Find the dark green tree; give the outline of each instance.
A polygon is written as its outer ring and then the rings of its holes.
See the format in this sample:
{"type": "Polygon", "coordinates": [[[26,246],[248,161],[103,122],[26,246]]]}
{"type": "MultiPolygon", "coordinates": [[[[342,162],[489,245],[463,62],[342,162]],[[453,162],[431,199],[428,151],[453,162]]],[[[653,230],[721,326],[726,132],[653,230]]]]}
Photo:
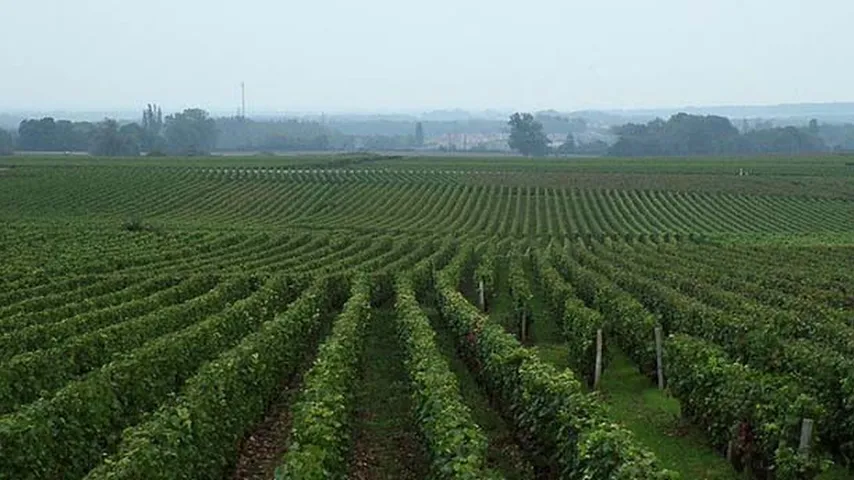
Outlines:
{"type": "Polygon", "coordinates": [[[817,120],[818,119],[811,119],[809,123],[808,128],[810,134],[817,135],[819,132],[819,124],[817,120]]]}
{"type": "Polygon", "coordinates": [[[575,153],[582,155],[594,155],[598,156],[607,154],[609,149],[609,144],[602,140],[598,139],[591,142],[585,143],[580,143],[576,145],[576,149],[575,153]]]}
{"type": "Polygon", "coordinates": [[[20,123],[18,131],[18,145],[21,150],[30,151],[58,151],[56,131],[56,121],[51,117],[45,117],[39,120],[33,119],[24,120],[20,123]]]}
{"type": "Polygon", "coordinates": [[[540,122],[536,121],[530,113],[514,113],[510,118],[508,123],[510,127],[510,136],[508,144],[511,149],[527,156],[543,156],[547,154],[549,150],[549,142],[547,137],[540,122]]]}
{"type": "Polygon", "coordinates": [[[15,146],[14,143],[14,139],[10,132],[0,129],[0,156],[11,155],[14,151],[15,146]]]}
{"type": "Polygon", "coordinates": [[[159,150],[164,148],[162,136],[164,123],[161,108],[155,104],[148,104],[146,108],[143,112],[142,125],[141,148],[148,152],[159,150]]]}
{"type": "Polygon", "coordinates": [[[424,145],[424,133],[423,126],[422,122],[417,122],[415,128],[415,145],[419,147],[424,145]]]}
{"type": "Polygon", "coordinates": [[[726,117],[714,116],[703,116],[680,113],[672,116],[667,122],[658,118],[645,124],[629,124],[614,128],[614,132],[620,137],[610,150],[611,155],[624,156],[675,155],[710,155],[732,153],[741,150],[739,132],[726,117]]]}
{"type": "MultiPolygon", "coordinates": [[[[727,118],[716,116],[702,116],[680,113],[673,116],[667,121],[657,119],[645,124],[628,124],[612,129],[620,138],[609,150],[609,155],[620,156],[702,155],[742,154],[759,153],[784,153],[788,154],[809,153],[827,151],[827,147],[820,137],[808,129],[799,129],[794,127],[774,128],[765,123],[742,134],[735,128],[727,118]]],[[[812,126],[813,130],[818,128],[817,121],[812,126]]]]}
{"type": "Polygon", "coordinates": [[[576,142],[574,137],[572,133],[568,133],[566,138],[564,142],[557,148],[556,153],[559,155],[570,155],[576,153],[576,142]]]}
{"type": "Polygon", "coordinates": [[[136,122],[126,123],[119,128],[119,133],[126,141],[134,146],[135,153],[132,155],[138,155],[142,150],[142,143],[145,133],[143,128],[136,122]]]}
{"type": "Polygon", "coordinates": [[[790,126],[769,129],[755,130],[745,135],[745,143],[749,148],[750,153],[802,154],[807,153],[818,153],[828,151],[827,146],[821,138],[805,130],[790,126]]]}
{"type": "Polygon", "coordinates": [[[204,109],[187,109],[182,112],[168,116],[165,120],[164,135],[167,149],[170,153],[180,155],[205,155],[210,153],[216,145],[217,133],[216,123],[204,109]]]}
{"type": "Polygon", "coordinates": [[[106,119],[97,125],[90,150],[91,155],[104,156],[134,156],[139,155],[139,133],[141,129],[137,124],[126,125],[120,128],[117,122],[112,119],[106,119]]]}
{"type": "Polygon", "coordinates": [[[97,126],[96,124],[89,122],[74,122],[71,126],[68,139],[69,145],[63,150],[70,151],[87,151],[90,146],[96,130],[97,126]]]}
{"type": "Polygon", "coordinates": [[[28,151],[86,151],[89,147],[94,131],[94,125],[88,122],[73,122],[66,120],[55,120],[51,117],[45,117],[41,119],[28,119],[21,122],[18,131],[18,140],[17,145],[19,150],[28,151]]]}

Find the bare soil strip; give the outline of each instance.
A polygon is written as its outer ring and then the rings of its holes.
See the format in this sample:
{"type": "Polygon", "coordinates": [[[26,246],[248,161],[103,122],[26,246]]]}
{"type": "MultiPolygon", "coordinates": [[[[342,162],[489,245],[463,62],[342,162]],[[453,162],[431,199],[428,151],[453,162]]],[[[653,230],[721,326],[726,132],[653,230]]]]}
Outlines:
{"type": "Polygon", "coordinates": [[[283,380],[279,394],[270,404],[264,418],[243,441],[238,458],[232,472],[226,478],[232,480],[271,480],[287,449],[291,426],[292,416],[291,407],[298,396],[303,384],[303,375],[310,367],[315,359],[320,340],[326,337],[331,327],[331,321],[335,317],[335,313],[323,319],[324,325],[313,347],[307,350],[296,376],[283,380]]]}
{"type": "Polygon", "coordinates": [[[396,319],[392,301],[375,310],[366,334],[361,381],[359,383],[356,402],[356,416],[353,453],[348,478],[359,480],[388,479],[421,479],[427,476],[429,467],[427,455],[420,438],[416,422],[407,373],[404,364],[404,353],[396,337],[395,323],[396,319]]]}

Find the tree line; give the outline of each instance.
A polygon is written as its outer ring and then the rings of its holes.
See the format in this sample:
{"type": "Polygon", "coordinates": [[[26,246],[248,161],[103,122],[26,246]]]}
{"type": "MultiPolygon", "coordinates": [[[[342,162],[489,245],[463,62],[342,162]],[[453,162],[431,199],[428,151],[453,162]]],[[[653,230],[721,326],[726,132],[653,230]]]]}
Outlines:
{"type": "MultiPolygon", "coordinates": [[[[747,154],[798,154],[827,152],[831,150],[819,134],[821,128],[815,119],[806,128],[769,126],[751,129],[741,132],[725,117],[710,115],[706,116],[678,113],[666,121],[659,118],[644,124],[630,123],[611,129],[618,139],[613,145],[604,149],[602,153],[612,156],[669,156],[747,154]]],[[[565,155],[593,152],[580,150],[570,131],[562,144],[554,146],[544,132],[543,124],[530,113],[517,113],[509,118],[510,135],[508,142],[511,149],[528,156],[565,155]]]]}
{"type": "Polygon", "coordinates": [[[666,120],[656,119],[644,124],[631,123],[614,128],[614,133],[618,136],[618,140],[609,150],[609,154],[615,156],[660,156],[693,155],[758,154],[798,154],[828,152],[829,148],[819,134],[819,124],[814,119],[807,128],[798,128],[793,126],[760,128],[741,132],[733,126],[728,118],[712,115],[704,116],[679,113],[666,120]]]}
{"type": "MultiPolygon", "coordinates": [[[[195,108],[165,116],[157,105],[147,105],[142,114],[141,121],[124,123],[109,118],[99,122],[75,122],[48,117],[21,121],[16,135],[0,130],[0,155],[11,153],[15,150],[53,152],[86,151],[99,156],[166,155],[201,155],[214,151],[304,151],[409,150],[422,148],[425,143],[425,127],[417,121],[413,133],[389,135],[366,134],[362,135],[347,134],[322,122],[307,120],[268,120],[256,121],[241,117],[213,118],[204,110],[195,108]]],[[[558,155],[666,156],[747,154],[796,154],[854,150],[854,125],[820,125],[815,120],[805,127],[775,127],[769,122],[743,122],[739,131],[727,117],[694,115],[679,113],[665,120],[658,118],[646,123],[630,123],[611,128],[611,133],[616,140],[611,145],[600,140],[579,143],[574,135],[585,130],[586,124],[580,119],[566,119],[542,114],[516,113],[510,117],[508,146],[513,150],[528,156],[558,155]],[[557,142],[550,140],[546,133],[564,128],[567,135],[557,142]]]]}
{"type": "Polygon", "coordinates": [[[424,145],[424,129],[421,122],[416,123],[414,133],[406,135],[346,135],[319,122],[292,119],[256,121],[242,117],[211,118],[207,111],[195,108],[164,117],[161,108],[155,105],[148,105],[143,112],[140,122],[119,122],[113,119],[106,119],[101,122],[75,122],[48,117],[22,120],[14,137],[10,132],[0,130],[0,154],[11,154],[14,150],[41,152],[75,152],[86,151],[97,156],[134,156],[144,153],[150,155],[203,155],[215,150],[226,151],[341,151],[364,150],[408,150],[424,145]]]}
{"type": "Polygon", "coordinates": [[[43,152],[87,151],[94,155],[105,156],[134,156],[144,152],[153,155],[195,155],[208,153],[215,147],[218,133],[215,122],[205,110],[195,108],[163,117],[162,110],[155,105],[148,105],[143,112],[141,122],[120,123],[108,118],[100,122],[74,122],[67,120],[57,120],[51,117],[23,120],[19,125],[16,139],[8,132],[0,131],[0,154],[10,154],[13,150],[43,152]]]}
{"type": "Polygon", "coordinates": [[[413,133],[388,135],[374,134],[353,135],[343,133],[338,129],[317,121],[292,119],[259,121],[243,118],[216,118],[216,123],[219,133],[217,149],[227,151],[343,151],[366,150],[410,150],[423,146],[425,137],[424,128],[421,122],[416,122],[413,133]]]}

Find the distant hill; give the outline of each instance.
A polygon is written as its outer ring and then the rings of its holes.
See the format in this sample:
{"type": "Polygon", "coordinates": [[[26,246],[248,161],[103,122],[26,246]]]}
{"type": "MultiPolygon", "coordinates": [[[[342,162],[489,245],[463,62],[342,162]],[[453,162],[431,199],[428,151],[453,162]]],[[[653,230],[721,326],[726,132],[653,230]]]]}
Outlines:
{"type": "Polygon", "coordinates": [[[732,119],[755,118],[774,120],[778,123],[807,123],[810,119],[815,118],[824,123],[854,123],[854,102],[838,103],[812,103],[746,106],[742,105],[724,106],[692,106],[668,108],[611,110],[572,112],[573,116],[601,118],[610,122],[635,121],[645,121],[660,117],[665,119],[676,113],[683,112],[693,114],[716,115],[728,117],[732,119]]]}

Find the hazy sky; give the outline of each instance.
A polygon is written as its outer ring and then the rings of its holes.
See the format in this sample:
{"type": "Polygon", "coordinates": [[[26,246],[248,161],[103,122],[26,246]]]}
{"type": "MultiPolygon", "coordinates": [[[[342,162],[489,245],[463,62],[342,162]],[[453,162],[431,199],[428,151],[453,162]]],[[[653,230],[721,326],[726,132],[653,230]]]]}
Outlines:
{"type": "Polygon", "coordinates": [[[249,110],[351,111],[356,110],[397,111],[444,108],[559,109],[603,108],[839,101],[854,100],[854,1],[850,0],[424,0],[303,0],[142,0],[0,0],[0,109],[136,109],[148,102],[158,102],[167,110],[196,105],[215,110],[237,110],[240,81],[246,81],[249,110]]]}

